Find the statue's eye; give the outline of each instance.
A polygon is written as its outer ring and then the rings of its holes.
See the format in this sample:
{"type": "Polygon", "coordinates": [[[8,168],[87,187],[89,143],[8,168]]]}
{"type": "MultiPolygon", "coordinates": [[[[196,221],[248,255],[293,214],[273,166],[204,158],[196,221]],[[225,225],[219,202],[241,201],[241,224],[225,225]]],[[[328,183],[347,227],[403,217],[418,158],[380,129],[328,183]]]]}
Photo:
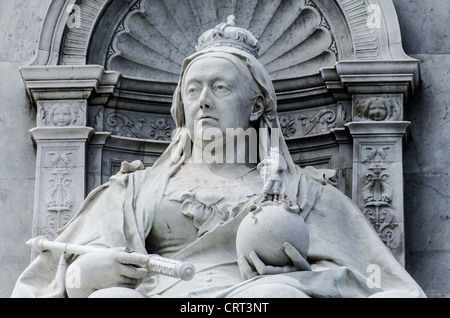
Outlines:
{"type": "Polygon", "coordinates": [[[221,95],[229,93],[231,91],[230,86],[223,83],[218,83],[212,88],[214,88],[214,92],[218,95],[221,95]]]}
{"type": "Polygon", "coordinates": [[[199,94],[200,94],[200,90],[199,88],[195,86],[190,86],[192,87],[188,87],[187,92],[186,90],[187,95],[190,99],[194,99],[198,98],[199,94]]]}

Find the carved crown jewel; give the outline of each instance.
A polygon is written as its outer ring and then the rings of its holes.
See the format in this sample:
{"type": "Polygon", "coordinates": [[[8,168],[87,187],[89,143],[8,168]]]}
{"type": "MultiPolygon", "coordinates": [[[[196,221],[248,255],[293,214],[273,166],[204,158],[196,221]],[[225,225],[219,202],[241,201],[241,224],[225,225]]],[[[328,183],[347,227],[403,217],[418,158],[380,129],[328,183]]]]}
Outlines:
{"type": "Polygon", "coordinates": [[[258,40],[254,37],[250,31],[236,26],[234,15],[229,15],[227,21],[218,25],[214,28],[205,32],[198,40],[198,44],[196,47],[197,51],[200,51],[214,47],[232,47],[237,48],[251,54],[257,58],[260,47],[258,40]]]}

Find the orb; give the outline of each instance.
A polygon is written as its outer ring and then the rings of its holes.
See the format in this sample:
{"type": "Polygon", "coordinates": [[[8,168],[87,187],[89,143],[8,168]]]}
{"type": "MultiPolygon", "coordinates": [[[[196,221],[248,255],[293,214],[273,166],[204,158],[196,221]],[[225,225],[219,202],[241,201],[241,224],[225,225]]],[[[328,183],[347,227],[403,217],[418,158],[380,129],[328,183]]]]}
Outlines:
{"type": "Polygon", "coordinates": [[[309,249],[310,241],[308,230],[303,218],[297,213],[288,210],[281,205],[257,206],[249,206],[250,213],[242,220],[237,232],[236,245],[238,255],[244,256],[250,265],[254,265],[249,256],[251,251],[254,251],[265,265],[278,266],[282,266],[291,265],[291,261],[284,251],[284,244],[287,242],[296,248],[305,260],[309,249]]]}

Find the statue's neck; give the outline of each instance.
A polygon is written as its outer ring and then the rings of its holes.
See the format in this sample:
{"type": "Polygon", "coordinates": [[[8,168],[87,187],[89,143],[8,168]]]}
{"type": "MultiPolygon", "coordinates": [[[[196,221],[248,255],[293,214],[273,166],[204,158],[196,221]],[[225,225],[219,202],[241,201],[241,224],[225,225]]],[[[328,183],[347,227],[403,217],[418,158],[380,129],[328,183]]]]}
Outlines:
{"type": "Polygon", "coordinates": [[[222,164],[218,163],[184,163],[182,170],[189,175],[207,179],[221,178],[228,179],[236,179],[244,176],[256,169],[256,164],[234,163],[224,163],[222,164]]]}
{"type": "Polygon", "coordinates": [[[258,163],[258,145],[249,145],[247,139],[242,145],[235,144],[230,146],[225,143],[220,143],[213,141],[205,141],[199,145],[193,142],[191,157],[189,161],[196,164],[202,164],[209,167],[214,170],[223,169],[233,169],[233,166],[237,168],[243,165],[250,167],[256,166],[258,163]]]}

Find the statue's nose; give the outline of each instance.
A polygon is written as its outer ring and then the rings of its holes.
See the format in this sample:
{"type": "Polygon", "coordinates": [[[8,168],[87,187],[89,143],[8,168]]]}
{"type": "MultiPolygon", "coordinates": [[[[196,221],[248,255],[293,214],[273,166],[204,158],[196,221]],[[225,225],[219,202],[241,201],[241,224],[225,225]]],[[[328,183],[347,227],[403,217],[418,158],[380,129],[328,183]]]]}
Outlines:
{"type": "Polygon", "coordinates": [[[200,108],[203,110],[208,109],[213,107],[213,101],[211,95],[211,91],[206,87],[205,87],[202,92],[199,100],[200,108]]]}

